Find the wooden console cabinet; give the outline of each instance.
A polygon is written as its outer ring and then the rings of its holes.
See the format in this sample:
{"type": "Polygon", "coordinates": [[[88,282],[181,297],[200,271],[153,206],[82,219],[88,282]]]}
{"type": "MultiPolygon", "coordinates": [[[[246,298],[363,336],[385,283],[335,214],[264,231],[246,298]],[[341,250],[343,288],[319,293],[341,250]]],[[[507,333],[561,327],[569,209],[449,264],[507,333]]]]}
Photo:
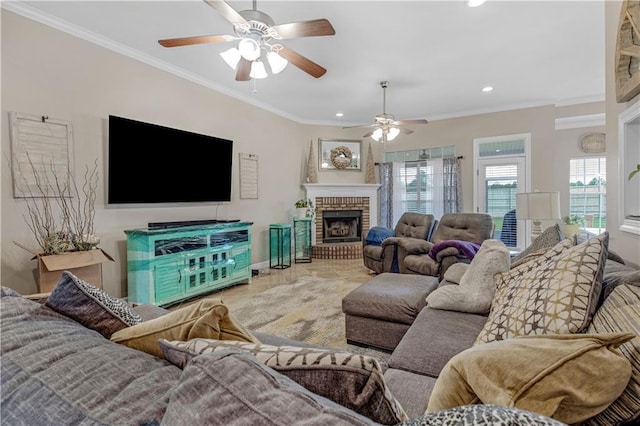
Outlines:
{"type": "Polygon", "coordinates": [[[127,237],[128,295],[130,302],[139,304],[146,303],[162,306],[241,282],[251,282],[251,222],[233,222],[207,225],[189,226],[164,229],[133,229],[124,231],[127,237]]]}

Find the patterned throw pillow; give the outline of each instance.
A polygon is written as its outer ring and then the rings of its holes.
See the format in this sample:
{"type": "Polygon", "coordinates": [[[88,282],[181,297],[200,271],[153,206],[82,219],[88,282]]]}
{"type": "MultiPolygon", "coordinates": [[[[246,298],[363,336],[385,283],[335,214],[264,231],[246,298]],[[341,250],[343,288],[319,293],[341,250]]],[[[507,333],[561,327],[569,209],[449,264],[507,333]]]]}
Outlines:
{"type": "Polygon", "coordinates": [[[588,329],[587,333],[600,333],[629,331],[637,335],[634,339],[621,345],[618,350],[631,363],[632,375],[623,394],[601,413],[585,423],[589,425],[620,424],[640,420],[640,287],[633,285],[620,285],[616,287],[595,314],[592,322],[588,329]]]}
{"type": "Polygon", "coordinates": [[[179,382],[169,394],[169,400],[161,424],[165,426],[198,426],[221,425],[237,426],[252,425],[350,425],[365,426],[373,424],[370,420],[327,399],[309,391],[289,378],[264,365],[251,355],[234,349],[226,350],[199,356],[184,369],[179,382]]]}
{"type": "Polygon", "coordinates": [[[405,422],[397,426],[509,426],[566,426],[565,424],[552,419],[548,417],[524,410],[489,404],[472,404],[435,412],[405,422]]]}
{"type": "Polygon", "coordinates": [[[134,311],[123,300],[112,297],[104,291],[77,277],[69,271],[64,271],[60,279],[45,304],[56,311],[80,323],[86,327],[97,331],[107,338],[117,331],[142,322],[142,318],[134,311]]]}
{"type": "Polygon", "coordinates": [[[606,232],[577,246],[570,247],[571,241],[564,240],[545,254],[531,262],[526,263],[498,276],[496,282],[496,292],[486,324],[476,340],[475,344],[486,343],[518,336],[584,332],[589,325],[596,308],[600,293],[604,266],[607,257],[608,233],[606,232]]]}
{"type": "Polygon", "coordinates": [[[310,391],[329,399],[379,423],[386,424],[394,424],[408,419],[407,414],[387,388],[379,362],[374,358],[368,356],[322,349],[286,346],[274,346],[270,345],[196,338],[188,341],[173,341],[161,340],[160,344],[166,359],[183,369],[193,357],[202,354],[213,353],[230,348],[235,348],[251,354],[265,365],[290,378],[310,391]]]}
{"type": "Polygon", "coordinates": [[[515,267],[532,260],[544,254],[548,249],[552,248],[562,241],[565,238],[558,224],[548,228],[535,239],[530,246],[516,256],[511,259],[511,268],[515,267]]]}

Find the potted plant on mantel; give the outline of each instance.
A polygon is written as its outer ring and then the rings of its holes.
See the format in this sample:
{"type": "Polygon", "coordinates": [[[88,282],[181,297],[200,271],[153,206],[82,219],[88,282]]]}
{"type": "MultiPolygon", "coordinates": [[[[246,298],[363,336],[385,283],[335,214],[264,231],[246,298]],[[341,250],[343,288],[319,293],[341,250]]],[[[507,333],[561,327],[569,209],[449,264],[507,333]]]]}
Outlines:
{"type": "Polygon", "coordinates": [[[311,199],[300,199],[295,202],[296,212],[296,217],[312,217],[314,212],[314,208],[313,203],[311,199]]]}
{"type": "Polygon", "coordinates": [[[560,227],[564,235],[568,238],[572,238],[575,236],[580,234],[580,228],[584,223],[584,219],[579,215],[576,214],[572,215],[568,215],[563,217],[563,222],[560,227]]]}

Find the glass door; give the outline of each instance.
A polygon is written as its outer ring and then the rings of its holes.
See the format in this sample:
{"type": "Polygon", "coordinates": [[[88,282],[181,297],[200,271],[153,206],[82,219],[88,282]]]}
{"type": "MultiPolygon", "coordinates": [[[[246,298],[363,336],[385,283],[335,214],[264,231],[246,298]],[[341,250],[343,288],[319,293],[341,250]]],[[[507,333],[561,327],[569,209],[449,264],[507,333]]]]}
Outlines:
{"type": "Polygon", "coordinates": [[[516,220],[516,205],[515,201],[517,192],[528,192],[528,186],[527,159],[529,135],[512,135],[499,137],[474,139],[474,162],[476,166],[476,176],[474,188],[474,211],[488,213],[493,217],[495,225],[494,238],[502,241],[510,249],[516,251],[523,250],[526,245],[525,236],[527,232],[525,221],[516,220]]]}

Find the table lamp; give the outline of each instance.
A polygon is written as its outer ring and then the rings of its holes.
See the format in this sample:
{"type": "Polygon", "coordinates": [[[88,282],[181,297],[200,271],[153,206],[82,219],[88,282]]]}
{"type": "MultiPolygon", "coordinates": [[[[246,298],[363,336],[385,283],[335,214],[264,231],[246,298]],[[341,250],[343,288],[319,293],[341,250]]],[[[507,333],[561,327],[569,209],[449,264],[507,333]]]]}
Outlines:
{"type": "Polygon", "coordinates": [[[560,207],[559,192],[537,192],[521,193],[516,194],[516,219],[533,220],[533,225],[531,237],[531,241],[535,240],[542,232],[541,225],[541,220],[557,220],[561,218],[560,207]]]}

